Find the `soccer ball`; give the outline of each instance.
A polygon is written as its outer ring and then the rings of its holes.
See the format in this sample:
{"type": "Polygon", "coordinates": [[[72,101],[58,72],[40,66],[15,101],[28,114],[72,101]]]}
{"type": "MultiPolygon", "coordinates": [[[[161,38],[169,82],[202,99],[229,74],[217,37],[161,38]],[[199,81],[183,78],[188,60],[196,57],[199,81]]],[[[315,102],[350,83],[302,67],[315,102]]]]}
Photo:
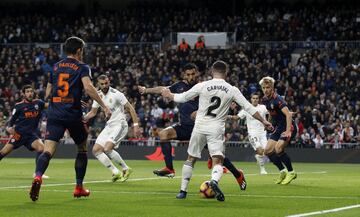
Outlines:
{"type": "Polygon", "coordinates": [[[210,181],[207,181],[203,182],[200,186],[200,190],[199,192],[201,197],[204,198],[214,198],[215,196],[215,194],[210,185],[210,181]]]}

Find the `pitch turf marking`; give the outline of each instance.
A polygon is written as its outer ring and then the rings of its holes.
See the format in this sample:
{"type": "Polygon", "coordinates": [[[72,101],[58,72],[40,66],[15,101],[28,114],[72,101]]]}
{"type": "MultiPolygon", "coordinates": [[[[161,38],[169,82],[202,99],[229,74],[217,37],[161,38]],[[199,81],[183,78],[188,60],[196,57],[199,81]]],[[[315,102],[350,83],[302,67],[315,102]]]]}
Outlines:
{"type": "Polygon", "coordinates": [[[302,217],[316,215],[321,215],[321,214],[337,212],[350,209],[359,208],[360,208],[360,204],[356,204],[358,205],[354,205],[343,207],[327,210],[323,210],[314,212],[298,214],[286,216],[287,217],[302,217]]]}
{"type": "MultiPolygon", "coordinates": [[[[297,195],[299,196],[286,195],[288,196],[282,195],[261,195],[239,194],[226,194],[227,197],[238,197],[259,198],[274,198],[295,199],[337,199],[335,200],[343,199],[356,200],[360,199],[360,197],[351,197],[331,196],[310,196],[302,195],[304,196],[297,195]]],[[[95,190],[90,192],[94,193],[115,194],[128,194],[149,195],[176,195],[176,193],[174,192],[156,192],[134,191],[113,191],[115,190],[109,191],[95,190]]],[[[67,190],[47,189],[43,189],[42,192],[55,192],[70,193],[74,192],[71,190],[67,190]]],[[[27,189],[4,189],[2,190],[21,191],[27,191],[27,189]]],[[[188,195],[195,196],[199,195],[196,193],[188,193],[188,195]]]]}
{"type": "MultiPolygon", "coordinates": [[[[146,177],[148,178],[131,178],[126,181],[128,182],[152,180],[169,179],[166,177],[150,177],[152,178],[146,177]]],[[[42,187],[46,187],[63,186],[73,185],[77,183],[58,183],[56,184],[43,184],[42,187]]],[[[25,188],[29,188],[30,186],[31,185],[27,185],[25,186],[14,186],[0,187],[0,190],[7,189],[25,188]]],[[[84,184],[103,183],[111,182],[111,180],[96,180],[94,181],[88,181],[84,182],[84,184]]],[[[324,174],[328,172],[326,171],[316,171],[312,172],[297,172],[297,174],[324,174]]],[[[211,175],[207,174],[200,174],[196,175],[193,175],[193,177],[208,177],[211,175]]],[[[246,176],[257,176],[261,174],[246,174],[246,176]]],[[[277,173],[268,173],[268,175],[275,175],[279,173],[277,173]]],[[[179,179],[182,177],[178,176],[177,176],[173,178],[175,179],[179,179]]],[[[260,175],[262,176],[264,176],[264,175],[260,175]]]]}

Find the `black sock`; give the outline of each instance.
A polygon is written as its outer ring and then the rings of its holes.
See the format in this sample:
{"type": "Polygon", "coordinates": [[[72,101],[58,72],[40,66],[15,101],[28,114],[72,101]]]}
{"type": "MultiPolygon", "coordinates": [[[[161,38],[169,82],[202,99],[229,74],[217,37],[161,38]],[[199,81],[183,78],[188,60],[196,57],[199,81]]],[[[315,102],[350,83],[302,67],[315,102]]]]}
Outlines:
{"type": "Polygon", "coordinates": [[[235,178],[239,178],[241,175],[239,171],[237,169],[227,157],[224,158],[223,166],[224,166],[232,173],[235,178]]]}
{"type": "Polygon", "coordinates": [[[42,176],[45,172],[47,168],[52,157],[50,153],[48,152],[42,152],[38,157],[38,159],[36,165],[36,176],[42,176]]]}
{"type": "Polygon", "coordinates": [[[0,161],[6,156],[4,154],[0,152],[0,161]]]}
{"type": "Polygon", "coordinates": [[[281,159],[282,163],[284,163],[288,171],[289,172],[293,171],[291,160],[289,156],[286,154],[288,153],[282,152],[278,154],[279,158],[281,159]]]}
{"type": "Polygon", "coordinates": [[[168,142],[160,142],[161,147],[163,155],[164,155],[164,158],[166,166],[168,169],[173,170],[173,161],[172,152],[171,154],[172,148],[171,143],[167,141],[168,142]]]}
{"type": "Polygon", "coordinates": [[[76,183],[78,186],[82,186],[84,177],[85,177],[87,166],[88,160],[87,153],[85,152],[79,152],[76,157],[75,164],[76,179],[76,183]]]}
{"type": "Polygon", "coordinates": [[[284,169],[284,167],[279,156],[274,152],[270,153],[272,154],[267,155],[270,160],[280,171],[284,169]]]}
{"type": "MultiPolygon", "coordinates": [[[[36,166],[39,158],[42,153],[43,152],[36,152],[35,165],[35,170],[36,170],[36,166]]],[[[37,171],[35,171],[35,172],[36,172],[37,171]]]]}

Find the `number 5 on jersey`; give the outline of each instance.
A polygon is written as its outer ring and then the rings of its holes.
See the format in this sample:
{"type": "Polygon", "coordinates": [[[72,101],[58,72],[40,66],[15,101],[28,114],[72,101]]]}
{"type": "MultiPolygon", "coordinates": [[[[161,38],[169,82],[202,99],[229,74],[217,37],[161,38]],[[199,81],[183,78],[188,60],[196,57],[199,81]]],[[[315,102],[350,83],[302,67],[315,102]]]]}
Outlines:
{"type": "Polygon", "coordinates": [[[69,84],[67,80],[69,79],[69,74],[67,73],[59,73],[57,87],[58,85],[57,95],[60,97],[64,97],[68,96],[69,90],[69,84]]]}

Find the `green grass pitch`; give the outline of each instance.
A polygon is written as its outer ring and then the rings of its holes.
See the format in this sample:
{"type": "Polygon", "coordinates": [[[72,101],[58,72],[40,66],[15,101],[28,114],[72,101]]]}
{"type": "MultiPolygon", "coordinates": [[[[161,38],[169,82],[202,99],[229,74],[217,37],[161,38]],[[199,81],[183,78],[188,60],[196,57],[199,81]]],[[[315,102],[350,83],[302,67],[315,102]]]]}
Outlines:
{"type": "MultiPolygon", "coordinates": [[[[353,205],[360,204],[360,164],[316,164],[294,163],[294,167],[299,174],[297,179],[287,186],[276,185],[272,182],[277,176],[275,167],[271,164],[266,165],[269,175],[258,175],[258,166],[254,163],[235,162],[235,165],[245,171],[248,187],[246,191],[240,191],[239,187],[231,174],[225,174],[221,180],[220,185],[226,196],[226,202],[219,202],[214,199],[201,199],[198,193],[199,187],[202,182],[210,179],[210,172],[206,166],[206,162],[197,162],[189,188],[188,198],[184,200],[174,199],[180,187],[182,161],[176,161],[175,165],[177,173],[175,178],[158,178],[152,174],[152,170],[163,166],[163,162],[139,161],[126,161],[135,170],[130,179],[124,183],[118,182],[114,183],[110,182],[111,173],[96,160],[89,160],[85,186],[91,190],[91,194],[89,198],[76,199],[72,197],[74,177],[74,160],[53,159],[46,174],[50,176],[50,180],[44,180],[39,199],[36,203],[31,201],[28,194],[34,168],[34,159],[5,158],[0,163],[0,216],[22,217],[59,216],[102,216],[137,217],[144,216],[169,217],[214,216],[218,217],[247,216],[283,216],[331,209],[353,205]]],[[[360,208],[326,214],[318,216],[339,216],[343,217],[360,216],[360,208]]]]}

